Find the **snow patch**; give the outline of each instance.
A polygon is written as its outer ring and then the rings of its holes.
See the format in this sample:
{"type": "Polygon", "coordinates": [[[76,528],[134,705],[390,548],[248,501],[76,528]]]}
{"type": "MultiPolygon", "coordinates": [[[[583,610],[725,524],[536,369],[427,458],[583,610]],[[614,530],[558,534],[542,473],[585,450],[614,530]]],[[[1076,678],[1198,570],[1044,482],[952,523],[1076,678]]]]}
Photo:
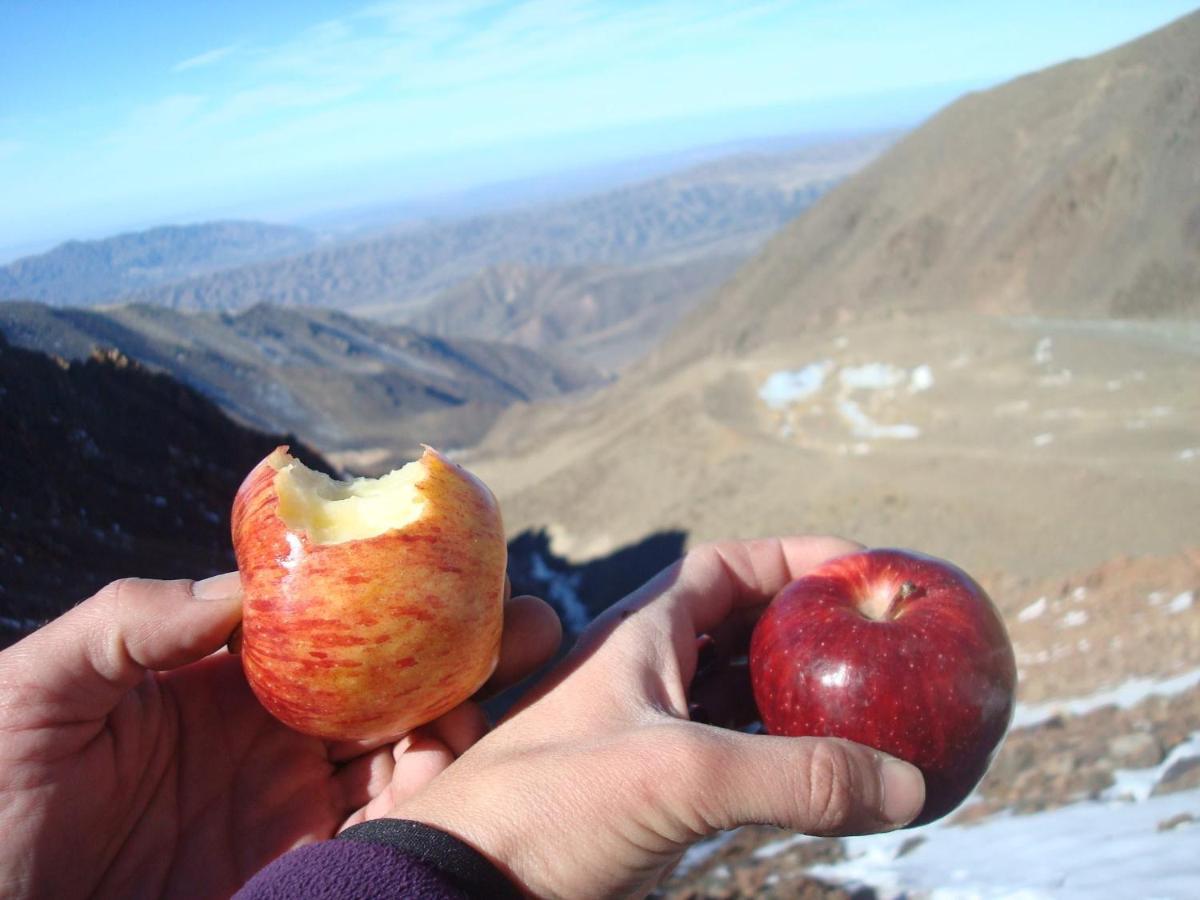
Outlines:
{"type": "Polygon", "coordinates": [[[1082,610],[1072,610],[1062,617],[1059,624],[1064,628],[1072,628],[1081,626],[1087,623],[1088,619],[1088,615],[1086,611],[1082,610]]]}
{"type": "Polygon", "coordinates": [[[1033,359],[1035,364],[1040,365],[1048,364],[1052,359],[1052,353],[1053,341],[1051,337],[1043,337],[1037,343],[1034,350],[1033,359]]]}
{"type": "Polygon", "coordinates": [[[1186,591],[1180,593],[1169,602],[1166,608],[1167,613],[1177,614],[1184,612],[1192,607],[1194,600],[1194,591],[1186,591]]]}
{"type": "Polygon", "coordinates": [[[1159,824],[1178,816],[1194,815],[1200,802],[1200,790],[1149,798],[1143,802],[1083,802],[1035,814],[998,816],[967,828],[935,823],[924,828],[846,839],[847,860],[814,866],[809,873],[826,881],[872,886],[886,900],[917,896],[941,900],[980,900],[984,898],[1031,898],[1133,900],[1200,896],[1200,868],[1196,861],[1197,829],[1192,824],[1159,831],[1159,824]],[[913,847],[912,839],[918,835],[925,840],[913,847]]]}
{"type": "Polygon", "coordinates": [[[1186,691],[1200,685],[1200,668],[1165,679],[1141,678],[1132,678],[1116,686],[1079,698],[1056,700],[1035,704],[1017,704],[1011,728],[1033,727],[1058,715],[1082,715],[1107,706],[1128,709],[1153,696],[1172,696],[1186,691]]]}
{"type": "Polygon", "coordinates": [[[1103,795],[1104,800],[1132,800],[1136,802],[1143,802],[1149,799],[1153,790],[1169,769],[1176,763],[1185,759],[1200,757],[1200,732],[1195,732],[1186,740],[1174,748],[1158,766],[1142,769],[1118,769],[1114,771],[1114,783],[1103,795]]]}
{"type": "Polygon", "coordinates": [[[769,376],[759,390],[759,396],[772,409],[781,410],[796,402],[803,400],[817,393],[822,387],[827,376],[833,367],[833,363],[828,360],[812,363],[798,370],[776,372],[769,376]]]}
{"type": "Polygon", "coordinates": [[[890,364],[878,363],[870,363],[865,365],[843,367],[838,374],[841,385],[850,390],[860,389],[875,390],[894,388],[905,382],[908,377],[906,371],[890,364]]]}
{"type": "Polygon", "coordinates": [[[855,401],[844,399],[838,402],[839,413],[849,425],[855,436],[866,439],[876,439],[883,438],[908,440],[920,437],[920,430],[917,425],[908,424],[880,425],[872,420],[855,401]]]}
{"type": "Polygon", "coordinates": [[[1043,596],[1027,606],[1018,613],[1017,618],[1019,622],[1026,622],[1034,620],[1044,614],[1048,606],[1047,597],[1043,596]]]}
{"type": "Polygon", "coordinates": [[[546,598],[552,602],[561,614],[567,631],[572,634],[581,634],[590,623],[591,619],[586,606],[580,598],[578,592],[582,577],[580,573],[574,572],[566,573],[557,571],[549,566],[540,554],[535,552],[530,556],[531,572],[532,576],[546,584],[546,598]]]}
{"type": "Polygon", "coordinates": [[[922,364],[913,369],[909,377],[909,382],[908,389],[910,393],[916,393],[926,391],[932,387],[934,383],[934,379],[932,369],[927,364],[922,364]]]}

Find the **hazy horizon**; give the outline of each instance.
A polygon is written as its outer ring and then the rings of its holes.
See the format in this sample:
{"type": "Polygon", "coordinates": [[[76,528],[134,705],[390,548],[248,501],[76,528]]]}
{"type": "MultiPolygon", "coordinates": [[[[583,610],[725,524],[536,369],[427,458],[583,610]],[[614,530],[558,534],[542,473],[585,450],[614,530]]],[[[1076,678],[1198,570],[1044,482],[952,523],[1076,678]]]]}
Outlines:
{"type": "Polygon", "coordinates": [[[0,262],[72,239],[91,239],[162,224],[235,217],[290,223],[341,209],[405,202],[497,184],[759,137],[910,127],[962,93],[1126,42],[1189,11],[1191,4],[1169,0],[1098,7],[1076,3],[959,4],[950,10],[928,1],[898,7],[878,0],[826,0],[810,4],[659,1],[642,4],[464,0],[431,8],[409,3],[377,3],[354,8],[312,0],[302,3],[171,7],[99,4],[69,14],[40,4],[9,10],[0,42],[0,70],[9,89],[0,116],[0,189],[9,215],[0,223],[0,262]]]}

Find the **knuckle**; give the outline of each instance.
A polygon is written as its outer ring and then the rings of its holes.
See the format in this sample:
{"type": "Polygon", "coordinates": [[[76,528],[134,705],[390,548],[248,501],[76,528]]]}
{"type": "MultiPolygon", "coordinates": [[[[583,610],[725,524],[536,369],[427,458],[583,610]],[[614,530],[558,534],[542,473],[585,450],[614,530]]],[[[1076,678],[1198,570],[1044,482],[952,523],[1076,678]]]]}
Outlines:
{"type": "Polygon", "coordinates": [[[852,821],[856,807],[856,768],[850,750],[840,742],[824,739],[811,741],[809,747],[806,789],[798,794],[806,805],[806,817],[810,821],[813,834],[832,834],[844,830],[852,821]]]}

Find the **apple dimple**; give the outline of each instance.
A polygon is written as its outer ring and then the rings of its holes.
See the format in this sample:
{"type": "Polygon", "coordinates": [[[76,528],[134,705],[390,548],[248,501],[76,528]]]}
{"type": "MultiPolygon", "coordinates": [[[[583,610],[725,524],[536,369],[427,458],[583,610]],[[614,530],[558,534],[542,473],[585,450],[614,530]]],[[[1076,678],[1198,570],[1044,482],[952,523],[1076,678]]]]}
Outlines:
{"type": "Polygon", "coordinates": [[[751,683],[764,726],[773,734],[843,737],[908,760],[922,769],[927,781],[927,803],[915,825],[934,820],[956,807],[980,780],[1012,717],[1016,662],[1001,618],[984,592],[970,577],[949,563],[909,551],[875,550],[836,559],[783,588],[753,630],[750,653],[751,683]]]}

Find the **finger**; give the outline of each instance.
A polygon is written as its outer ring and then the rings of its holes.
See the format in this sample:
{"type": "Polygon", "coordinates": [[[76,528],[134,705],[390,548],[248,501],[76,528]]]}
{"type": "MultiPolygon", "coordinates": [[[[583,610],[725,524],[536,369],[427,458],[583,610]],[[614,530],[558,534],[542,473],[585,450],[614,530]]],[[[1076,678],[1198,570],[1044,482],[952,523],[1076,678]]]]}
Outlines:
{"type": "Polygon", "coordinates": [[[461,704],[423,728],[446,747],[456,759],[487,733],[489,726],[486,714],[478,704],[468,701],[461,704]]]}
{"type": "Polygon", "coordinates": [[[829,738],[794,738],[753,735],[689,725],[680,746],[666,754],[674,775],[670,780],[668,804],[688,827],[710,832],[761,822],[804,834],[830,836],[871,833],[899,828],[917,817],[924,803],[924,782],[918,768],[856,743],[829,738]]]}
{"type": "Polygon", "coordinates": [[[137,684],[148,670],[168,670],[194,662],[220,649],[241,619],[241,585],[236,572],[196,582],[129,579],[114,582],[13,647],[3,657],[1,680],[25,686],[53,704],[56,716],[90,720],[107,714],[127,691],[137,684]]]}
{"type": "Polygon", "coordinates": [[[364,803],[342,823],[339,831],[365,821],[387,815],[392,809],[416,795],[453,762],[454,756],[446,746],[423,729],[418,729],[403,738],[392,747],[379,749],[346,767],[347,771],[364,760],[370,760],[365,766],[378,765],[377,769],[364,777],[362,772],[358,772],[358,794],[353,781],[356,775],[347,775],[348,783],[343,787],[347,800],[352,796],[364,803]],[[373,762],[376,754],[391,754],[390,778],[380,788],[381,778],[387,767],[373,762]],[[364,795],[362,785],[364,781],[368,786],[364,795]]]}
{"type": "Polygon", "coordinates": [[[520,681],[551,660],[560,647],[562,638],[562,626],[557,614],[549,604],[535,596],[523,595],[511,599],[506,605],[499,658],[495,671],[476,696],[487,698],[520,681]]]}
{"type": "Polygon", "coordinates": [[[615,694],[648,693],[653,704],[683,718],[687,716],[687,690],[695,674],[698,636],[715,630],[731,616],[765,605],[784,585],[828,560],[861,549],[861,545],[835,537],[790,537],[741,542],[731,541],[701,545],[599,617],[581,638],[573,652],[575,661],[596,657],[592,664],[611,671],[610,660],[635,661],[617,665],[618,678],[608,686],[615,694]]]}
{"type": "Polygon", "coordinates": [[[683,612],[694,630],[688,641],[702,633],[716,629],[736,610],[767,604],[784,586],[831,559],[862,550],[861,544],[836,537],[787,537],[742,542],[730,541],[702,545],[681,560],[679,576],[666,590],[661,607],[664,616],[677,610],[683,612]]]}
{"type": "Polygon", "coordinates": [[[358,756],[339,769],[334,777],[334,782],[342,796],[342,807],[346,815],[368,804],[371,800],[387,790],[392,781],[395,765],[392,746],[378,748],[371,752],[358,756]]]}

